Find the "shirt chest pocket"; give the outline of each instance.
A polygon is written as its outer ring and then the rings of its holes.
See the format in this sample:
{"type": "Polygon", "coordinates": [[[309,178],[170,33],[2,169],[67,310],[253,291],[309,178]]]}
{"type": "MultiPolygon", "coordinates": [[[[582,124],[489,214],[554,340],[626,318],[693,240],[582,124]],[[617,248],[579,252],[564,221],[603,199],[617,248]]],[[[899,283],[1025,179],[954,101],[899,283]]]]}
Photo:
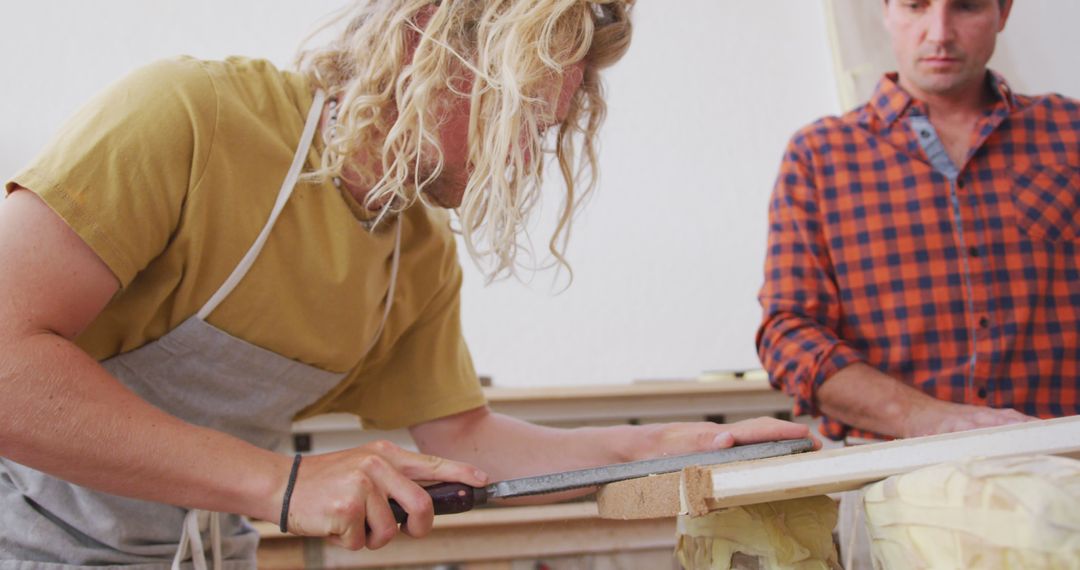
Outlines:
{"type": "Polygon", "coordinates": [[[1014,174],[1012,196],[1017,224],[1022,232],[1034,239],[1053,241],[1067,241],[1080,239],[1080,169],[1074,166],[1062,165],[1034,165],[1025,170],[1014,174]]]}

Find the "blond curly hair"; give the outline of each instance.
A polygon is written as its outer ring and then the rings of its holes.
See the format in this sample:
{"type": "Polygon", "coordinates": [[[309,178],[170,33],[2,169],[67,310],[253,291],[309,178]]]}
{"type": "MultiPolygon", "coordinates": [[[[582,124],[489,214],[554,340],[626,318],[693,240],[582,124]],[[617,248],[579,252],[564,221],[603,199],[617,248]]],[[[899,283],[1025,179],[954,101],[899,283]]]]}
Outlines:
{"type": "Polygon", "coordinates": [[[471,172],[458,212],[460,231],[469,254],[489,279],[517,272],[519,252],[529,249],[525,224],[539,197],[546,154],[554,153],[566,188],[557,224],[548,245],[557,263],[569,269],[564,256],[574,215],[596,184],[596,138],[606,107],[598,71],[620,59],[628,47],[631,33],[629,11],[633,0],[356,0],[331,18],[317,33],[331,31],[335,36],[322,47],[300,51],[296,65],[309,82],[340,102],[337,127],[324,133],[325,150],[317,177],[339,177],[368,190],[365,204],[388,204],[387,210],[400,210],[424,198],[424,188],[442,173],[443,153],[436,133],[454,96],[469,98],[468,163],[471,172]],[[570,101],[568,114],[553,135],[542,131],[555,113],[544,94],[565,69],[583,61],[583,82],[570,101]],[[373,156],[372,165],[349,157],[373,156]],[[545,139],[554,143],[554,149],[545,149],[545,139]]]}

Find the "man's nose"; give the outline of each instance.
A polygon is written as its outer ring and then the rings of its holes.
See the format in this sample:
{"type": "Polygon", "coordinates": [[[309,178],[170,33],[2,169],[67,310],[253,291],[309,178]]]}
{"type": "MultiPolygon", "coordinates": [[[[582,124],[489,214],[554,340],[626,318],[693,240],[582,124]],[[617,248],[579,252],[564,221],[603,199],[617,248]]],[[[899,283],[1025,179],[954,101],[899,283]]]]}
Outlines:
{"type": "Polygon", "coordinates": [[[948,44],[953,40],[952,21],[952,10],[949,1],[941,1],[932,3],[926,14],[927,21],[926,25],[925,40],[930,43],[940,45],[948,44]]]}

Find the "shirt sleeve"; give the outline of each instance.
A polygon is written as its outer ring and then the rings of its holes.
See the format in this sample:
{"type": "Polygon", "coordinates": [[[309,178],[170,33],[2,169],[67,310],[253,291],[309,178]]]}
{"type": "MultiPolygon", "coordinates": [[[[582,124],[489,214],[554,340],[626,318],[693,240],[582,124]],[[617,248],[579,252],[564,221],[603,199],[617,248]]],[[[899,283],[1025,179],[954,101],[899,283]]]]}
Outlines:
{"type": "Polygon", "coordinates": [[[179,222],[186,195],[198,181],[212,138],[216,102],[210,79],[195,60],[185,58],[160,61],[133,72],[84,105],[53,138],[34,161],[5,185],[8,193],[21,186],[39,195],[88,245],[103,260],[124,287],[164,249],[179,222]]]}
{"type": "Polygon", "coordinates": [[[365,428],[388,430],[410,426],[484,406],[486,401],[462,332],[460,316],[460,292],[462,274],[454,256],[451,272],[447,279],[424,309],[420,317],[397,339],[392,348],[382,360],[366,366],[361,376],[354,379],[343,393],[334,399],[333,410],[359,415],[365,428]]]}
{"type": "Polygon", "coordinates": [[[866,360],[862,354],[841,339],[837,332],[840,322],[841,307],[838,289],[825,238],[811,170],[812,157],[805,147],[805,139],[797,135],[788,146],[769,206],[769,232],[764,284],[759,295],[764,316],[756,337],[757,351],[772,384],[795,398],[793,415],[820,415],[815,398],[816,391],[832,374],[853,363],[866,360]]]}

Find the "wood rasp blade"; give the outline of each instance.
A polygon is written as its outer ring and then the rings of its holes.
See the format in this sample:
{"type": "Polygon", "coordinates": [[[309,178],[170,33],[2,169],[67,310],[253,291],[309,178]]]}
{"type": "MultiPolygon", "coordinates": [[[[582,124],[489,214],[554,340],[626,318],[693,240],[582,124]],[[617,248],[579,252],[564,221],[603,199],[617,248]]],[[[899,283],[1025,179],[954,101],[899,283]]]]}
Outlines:
{"type": "Polygon", "coordinates": [[[737,446],[714,451],[646,460],[502,481],[489,485],[485,488],[487,499],[508,498],[550,493],[602,485],[624,480],[678,471],[691,466],[705,466],[793,454],[812,450],[815,442],[811,439],[798,439],[737,446]]]}

